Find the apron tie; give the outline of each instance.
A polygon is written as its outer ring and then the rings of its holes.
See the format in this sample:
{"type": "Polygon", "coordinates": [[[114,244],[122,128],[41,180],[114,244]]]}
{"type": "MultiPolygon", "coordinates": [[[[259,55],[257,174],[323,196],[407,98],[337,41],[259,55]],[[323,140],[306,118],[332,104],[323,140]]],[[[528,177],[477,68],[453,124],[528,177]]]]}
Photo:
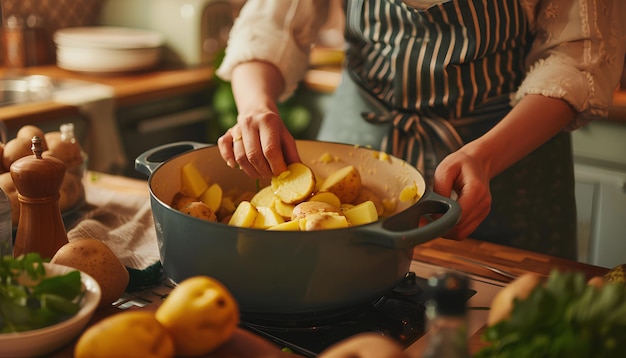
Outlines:
{"type": "Polygon", "coordinates": [[[464,143],[460,136],[450,122],[442,118],[425,116],[415,112],[393,110],[387,113],[381,114],[370,112],[365,112],[360,115],[367,121],[374,124],[391,123],[388,133],[383,139],[381,145],[381,150],[401,158],[416,166],[418,170],[424,174],[426,180],[431,186],[435,168],[444,157],[462,147],[464,143]]]}

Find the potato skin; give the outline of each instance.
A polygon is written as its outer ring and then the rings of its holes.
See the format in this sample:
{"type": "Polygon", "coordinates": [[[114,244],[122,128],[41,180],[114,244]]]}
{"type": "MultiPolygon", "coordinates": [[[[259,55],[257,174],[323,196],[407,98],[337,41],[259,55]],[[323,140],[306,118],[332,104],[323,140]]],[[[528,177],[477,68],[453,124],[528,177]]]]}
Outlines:
{"type": "Polygon", "coordinates": [[[310,214],[324,212],[332,212],[339,213],[340,209],[328,203],[319,201],[307,201],[296,205],[293,209],[291,216],[291,220],[295,220],[303,218],[310,214]]]}
{"type": "Polygon", "coordinates": [[[85,195],[85,190],[80,178],[76,175],[66,171],[60,190],[59,207],[62,212],[66,211],[72,208],[78,204],[84,199],[85,195]]]}
{"type": "Polygon", "coordinates": [[[173,199],[171,206],[176,209],[181,211],[189,204],[196,201],[200,201],[196,198],[194,198],[186,195],[181,192],[177,192],[173,199]]]}
{"type": "Polygon", "coordinates": [[[194,217],[213,222],[217,222],[217,218],[215,213],[205,204],[199,201],[195,201],[186,205],[181,211],[185,213],[194,217]]]}
{"type": "Polygon", "coordinates": [[[50,263],[65,265],[87,273],[95,279],[100,286],[102,293],[101,300],[99,306],[104,307],[108,306],[120,298],[128,285],[130,279],[129,274],[126,268],[119,260],[112,250],[103,242],[94,238],[82,238],[70,242],[62,246],[51,259],[50,263]]]}
{"type": "Polygon", "coordinates": [[[20,211],[20,205],[18,197],[18,192],[16,187],[12,179],[10,172],[5,172],[0,175],[0,187],[4,191],[8,198],[11,203],[12,225],[13,227],[17,227],[19,221],[20,211]]]}

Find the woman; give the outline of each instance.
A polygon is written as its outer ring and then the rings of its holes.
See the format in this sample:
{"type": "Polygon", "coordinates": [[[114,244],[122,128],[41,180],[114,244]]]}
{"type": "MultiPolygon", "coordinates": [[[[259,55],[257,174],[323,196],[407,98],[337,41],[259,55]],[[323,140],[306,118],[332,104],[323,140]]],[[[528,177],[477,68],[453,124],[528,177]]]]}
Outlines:
{"type": "MultiPolygon", "coordinates": [[[[456,195],[462,212],[459,224],[445,237],[456,239],[472,237],[576,260],[576,218],[573,167],[569,132],[595,119],[606,117],[624,62],[624,2],[620,0],[411,0],[345,0],[347,49],[344,76],[317,136],[322,140],[371,145],[412,162],[422,171],[436,193],[447,196],[456,195]]],[[[306,70],[309,51],[327,10],[323,1],[252,1],[246,3],[232,30],[226,56],[216,74],[231,82],[238,109],[238,123],[217,141],[223,158],[232,167],[239,167],[252,177],[266,177],[282,172],[288,163],[300,160],[293,139],[279,117],[275,102],[291,95],[306,70]]]]}

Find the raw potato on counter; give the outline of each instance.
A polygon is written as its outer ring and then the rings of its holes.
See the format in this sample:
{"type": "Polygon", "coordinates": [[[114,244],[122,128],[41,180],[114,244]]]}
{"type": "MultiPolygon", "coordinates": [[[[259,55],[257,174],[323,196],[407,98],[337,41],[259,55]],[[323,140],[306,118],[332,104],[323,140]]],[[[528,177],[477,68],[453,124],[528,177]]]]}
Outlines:
{"type": "Polygon", "coordinates": [[[222,283],[208,276],[194,276],[179,282],[156,310],[135,311],[130,310],[115,314],[88,328],[81,336],[76,344],[74,354],[76,358],[109,357],[147,357],[164,358],[178,356],[204,356],[219,348],[233,336],[239,322],[239,309],[236,300],[222,283]]]}
{"type": "Polygon", "coordinates": [[[120,261],[114,253],[106,244],[99,240],[94,238],[81,238],[83,239],[74,240],[61,247],[52,258],[50,262],[75,268],[88,274],[94,278],[100,286],[102,294],[99,307],[105,307],[110,305],[121,297],[128,285],[130,279],[128,270],[120,261]]]}
{"type": "MultiPolygon", "coordinates": [[[[285,172],[271,179],[270,185],[261,188],[255,193],[242,193],[236,198],[232,195],[225,195],[218,183],[210,183],[191,162],[181,167],[181,188],[172,201],[172,207],[195,217],[215,222],[220,222],[235,226],[270,230],[309,231],[344,228],[376,222],[387,210],[393,211],[393,206],[385,205],[384,201],[370,189],[362,185],[360,172],[353,165],[348,165],[325,178],[320,178],[307,166],[301,163],[291,163],[285,172]]],[[[407,200],[415,200],[413,196],[407,200]]]]}
{"type": "MultiPolygon", "coordinates": [[[[35,125],[25,125],[18,130],[16,137],[10,140],[5,144],[0,146],[0,150],[2,161],[0,168],[0,187],[6,193],[12,205],[12,226],[17,227],[19,220],[20,206],[17,196],[17,190],[13,182],[9,171],[12,164],[17,160],[34,154],[31,149],[31,141],[34,136],[41,138],[44,150],[42,157],[52,156],[60,160],[66,165],[66,172],[60,189],[59,208],[63,212],[73,209],[85,199],[85,190],[82,180],[85,168],[85,160],[80,146],[75,140],[65,139],[60,131],[54,131],[45,133],[35,125]]],[[[69,126],[68,130],[74,131],[70,125],[66,124],[62,126],[69,126]]]]}

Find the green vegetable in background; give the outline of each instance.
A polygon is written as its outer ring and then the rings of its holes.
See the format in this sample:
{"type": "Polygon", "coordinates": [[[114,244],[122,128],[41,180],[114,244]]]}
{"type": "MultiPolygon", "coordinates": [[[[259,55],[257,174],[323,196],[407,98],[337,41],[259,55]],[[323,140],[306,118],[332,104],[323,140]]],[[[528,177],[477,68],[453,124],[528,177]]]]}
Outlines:
{"type": "Polygon", "coordinates": [[[72,271],[64,275],[45,277],[46,273],[42,258],[36,253],[30,253],[17,258],[10,256],[0,256],[0,333],[21,332],[46,327],[67,319],[77,313],[80,308],[80,300],[83,294],[80,271],[72,271]]]}
{"type": "Polygon", "coordinates": [[[626,351],[626,286],[619,283],[607,283],[601,288],[588,285],[582,273],[561,273],[554,270],[544,285],[538,285],[525,300],[515,300],[510,319],[502,321],[487,328],[482,338],[491,344],[477,353],[475,357],[479,358],[494,357],[566,357],[570,358],[583,357],[622,357],[626,351]]]}

